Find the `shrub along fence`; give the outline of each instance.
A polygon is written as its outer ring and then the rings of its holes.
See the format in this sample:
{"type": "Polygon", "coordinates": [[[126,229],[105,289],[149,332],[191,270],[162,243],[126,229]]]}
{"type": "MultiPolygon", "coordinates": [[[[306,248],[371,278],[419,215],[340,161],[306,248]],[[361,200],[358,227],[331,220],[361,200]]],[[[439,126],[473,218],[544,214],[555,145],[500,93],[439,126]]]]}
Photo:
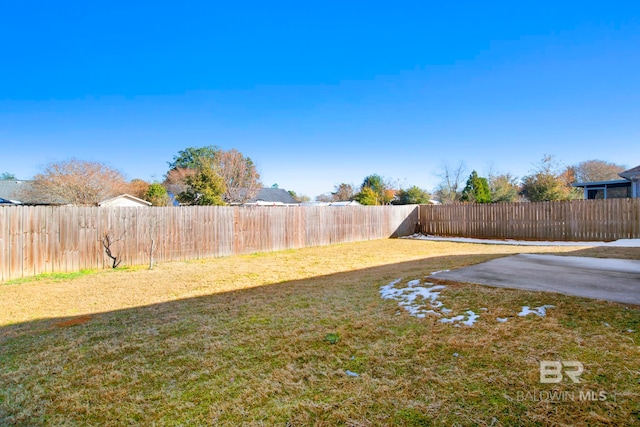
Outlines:
{"type": "Polygon", "coordinates": [[[422,205],[419,209],[419,221],[418,230],[424,234],[478,238],[566,241],[608,241],[629,238],[640,238],[640,199],[608,199],[606,200],[581,200],[554,202],[486,204],[422,205]]]}
{"type": "Polygon", "coordinates": [[[159,262],[194,259],[307,247],[402,236],[412,234],[418,221],[418,210],[417,206],[350,207],[167,207],[133,208],[14,206],[0,208],[0,281],[52,272],[69,272],[110,267],[119,261],[123,265],[135,265],[148,264],[152,259],[159,262]],[[107,247],[112,257],[107,255],[107,247]]]}

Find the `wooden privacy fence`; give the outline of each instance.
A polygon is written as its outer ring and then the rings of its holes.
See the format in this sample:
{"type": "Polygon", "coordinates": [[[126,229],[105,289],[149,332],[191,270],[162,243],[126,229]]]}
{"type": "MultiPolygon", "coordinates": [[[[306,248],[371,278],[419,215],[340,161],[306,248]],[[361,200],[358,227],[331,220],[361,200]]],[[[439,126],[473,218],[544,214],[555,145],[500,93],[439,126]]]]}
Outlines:
{"type": "Polygon", "coordinates": [[[151,254],[157,262],[194,259],[315,246],[409,235],[414,233],[418,215],[417,206],[349,207],[168,207],[133,208],[13,206],[0,208],[0,281],[51,272],[68,272],[109,267],[111,263],[105,252],[102,241],[106,234],[110,236],[112,254],[122,258],[122,265],[148,264],[151,254]]]}
{"type": "Polygon", "coordinates": [[[640,238],[640,199],[607,199],[605,200],[581,200],[554,202],[487,204],[425,205],[419,207],[419,221],[418,230],[424,234],[481,238],[565,241],[606,241],[629,238],[640,238]]]}

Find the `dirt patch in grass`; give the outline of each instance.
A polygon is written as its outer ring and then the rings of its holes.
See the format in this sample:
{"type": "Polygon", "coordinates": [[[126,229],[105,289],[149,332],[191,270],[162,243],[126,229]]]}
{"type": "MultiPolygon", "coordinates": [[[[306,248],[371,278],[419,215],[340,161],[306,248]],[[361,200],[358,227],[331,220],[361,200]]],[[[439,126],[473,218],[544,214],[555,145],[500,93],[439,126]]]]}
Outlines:
{"type": "Polygon", "coordinates": [[[574,248],[512,247],[435,242],[384,240],[276,253],[162,265],[152,271],[110,271],[77,278],[67,282],[30,282],[0,287],[0,411],[0,425],[119,425],[123,424],[194,425],[494,425],[630,425],[640,423],[638,341],[640,314],[636,308],[566,296],[448,283],[439,297],[453,313],[471,310],[482,314],[473,328],[441,323],[438,316],[412,317],[394,301],[381,299],[379,289],[395,279],[428,281],[431,272],[469,265],[512,253],[531,252],[581,253],[574,248]],[[540,384],[538,362],[542,360],[579,360],[586,366],[580,383],[540,384]],[[525,306],[555,305],[545,317],[516,315],[525,306]],[[54,325],[80,318],[91,315],[91,320],[60,328],[54,325]],[[580,398],[593,392],[599,399],[588,400],[580,398]],[[543,398],[564,395],[562,402],[543,398]],[[510,318],[505,324],[496,318],[510,318]]]}
{"type": "Polygon", "coordinates": [[[66,327],[78,325],[83,324],[89,322],[92,318],[91,316],[87,315],[83,316],[56,323],[55,324],[56,327],[66,327]]]}

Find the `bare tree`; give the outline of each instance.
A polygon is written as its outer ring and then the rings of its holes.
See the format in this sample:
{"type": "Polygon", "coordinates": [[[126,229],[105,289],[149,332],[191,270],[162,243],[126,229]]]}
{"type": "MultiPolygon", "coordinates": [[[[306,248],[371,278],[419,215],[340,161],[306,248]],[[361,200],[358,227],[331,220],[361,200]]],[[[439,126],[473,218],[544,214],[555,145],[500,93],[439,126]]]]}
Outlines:
{"type": "Polygon", "coordinates": [[[178,167],[170,170],[167,174],[165,180],[163,184],[167,190],[169,192],[175,195],[185,192],[188,188],[186,182],[188,178],[196,174],[197,170],[195,169],[183,167],[178,167]]]}
{"type": "Polygon", "coordinates": [[[253,161],[249,158],[243,156],[238,150],[232,149],[228,151],[220,150],[216,155],[216,161],[219,173],[223,178],[226,185],[226,190],[223,196],[225,202],[231,204],[241,204],[254,197],[262,187],[260,180],[260,176],[253,161]]]}
{"type": "Polygon", "coordinates": [[[149,189],[150,183],[141,179],[132,179],[128,184],[126,190],[127,194],[134,196],[141,199],[144,199],[145,195],[149,189]]]}
{"type": "Polygon", "coordinates": [[[24,199],[41,200],[53,203],[58,203],[89,206],[95,205],[104,200],[126,192],[127,184],[121,173],[99,162],[72,159],[68,161],[56,162],[47,165],[42,173],[35,175],[32,185],[25,190],[24,199]]]}
{"type": "Polygon", "coordinates": [[[465,181],[466,171],[466,167],[462,161],[457,166],[453,167],[445,161],[442,165],[440,170],[437,175],[441,180],[436,189],[435,194],[437,199],[444,204],[453,203],[460,200],[461,194],[461,187],[465,181]]]}
{"type": "Polygon", "coordinates": [[[112,260],[112,268],[115,269],[121,264],[122,260],[122,255],[114,254],[114,245],[119,241],[123,240],[126,231],[119,237],[115,237],[112,231],[108,231],[103,234],[101,241],[103,246],[105,250],[106,255],[112,260]]]}
{"type": "Polygon", "coordinates": [[[332,201],[348,201],[352,200],[356,193],[354,186],[352,184],[342,183],[335,187],[335,192],[331,193],[332,197],[332,201]]]}
{"type": "Polygon", "coordinates": [[[333,200],[332,195],[328,193],[324,193],[317,196],[316,196],[315,200],[318,202],[325,203],[332,202],[333,200]]]}
{"type": "Polygon", "coordinates": [[[620,179],[619,173],[624,171],[626,166],[600,160],[587,160],[572,166],[573,172],[575,176],[575,180],[578,182],[593,182],[620,179]]]}
{"type": "Polygon", "coordinates": [[[148,227],[146,231],[148,240],[146,248],[146,252],[149,258],[149,262],[148,269],[152,270],[154,266],[156,261],[155,257],[159,246],[161,233],[160,235],[159,225],[164,222],[162,220],[160,217],[149,217],[148,227]]]}

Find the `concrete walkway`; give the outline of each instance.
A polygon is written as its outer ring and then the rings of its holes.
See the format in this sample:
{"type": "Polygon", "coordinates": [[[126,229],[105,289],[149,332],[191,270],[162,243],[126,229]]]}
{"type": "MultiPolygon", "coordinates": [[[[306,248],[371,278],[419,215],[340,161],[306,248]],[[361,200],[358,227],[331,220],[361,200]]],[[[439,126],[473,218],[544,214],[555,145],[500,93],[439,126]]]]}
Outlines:
{"type": "Polygon", "coordinates": [[[570,246],[593,247],[597,246],[620,247],[640,247],[640,239],[622,239],[610,242],[594,241],[530,241],[506,239],[504,240],[455,237],[443,237],[419,234],[416,234],[400,238],[417,240],[438,241],[443,241],[463,243],[491,244],[502,245],[535,246],[570,246]]]}
{"type": "Polygon", "coordinates": [[[452,271],[436,273],[433,278],[469,283],[473,283],[499,287],[539,291],[554,292],[636,305],[640,305],[640,261],[566,256],[527,254],[519,254],[452,271]]]}

